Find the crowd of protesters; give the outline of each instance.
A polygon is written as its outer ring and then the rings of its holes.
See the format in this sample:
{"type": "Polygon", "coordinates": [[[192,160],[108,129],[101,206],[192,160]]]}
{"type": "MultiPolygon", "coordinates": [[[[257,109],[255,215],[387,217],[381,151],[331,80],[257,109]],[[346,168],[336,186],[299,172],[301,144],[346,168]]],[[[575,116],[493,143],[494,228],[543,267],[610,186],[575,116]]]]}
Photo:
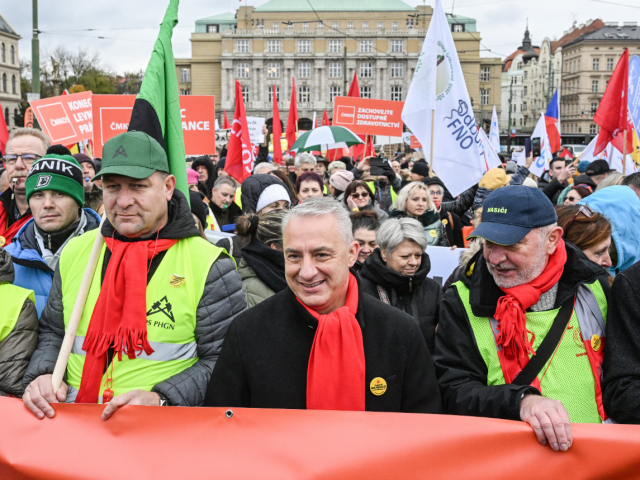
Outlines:
{"type": "Polygon", "coordinates": [[[102,418],[108,419],[122,404],[385,411],[483,416],[528,422],[540,443],[562,451],[572,446],[571,423],[640,423],[640,199],[640,172],[623,177],[601,159],[587,164],[555,158],[539,180],[530,175],[531,156],[520,167],[511,161],[488,171],[476,185],[454,198],[424,160],[400,154],[372,170],[372,158],[329,160],[305,152],[283,158],[282,166],[270,160],[266,143],[260,146],[252,175],[240,184],[225,171],[225,149],[187,161],[188,198],[177,188],[162,146],[146,133],[131,131],[107,141],[101,160],[70,152],[35,129],[14,129],[4,152],[0,186],[0,394],[20,397],[37,418],[54,417],[57,402],[106,403],[102,418]],[[54,392],[51,377],[97,233],[105,237],[62,385],[54,392]],[[443,288],[430,276],[432,247],[466,248],[443,288]],[[129,152],[126,164],[116,154],[122,150],[129,152]]]}

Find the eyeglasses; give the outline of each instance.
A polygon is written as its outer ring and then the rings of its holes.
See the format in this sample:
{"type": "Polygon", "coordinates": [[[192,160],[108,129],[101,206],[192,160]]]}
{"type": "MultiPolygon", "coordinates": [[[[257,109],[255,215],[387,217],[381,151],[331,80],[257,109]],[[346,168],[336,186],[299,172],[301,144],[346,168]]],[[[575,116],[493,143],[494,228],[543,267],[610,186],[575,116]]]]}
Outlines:
{"type": "Polygon", "coordinates": [[[366,192],[361,194],[359,193],[354,193],[350,196],[355,199],[359,199],[360,197],[364,198],[362,199],[370,197],[369,196],[369,194],[366,192]]]}
{"type": "Polygon", "coordinates": [[[3,156],[3,161],[8,165],[14,165],[17,161],[18,158],[21,158],[24,164],[29,166],[38,159],[43,157],[41,155],[33,154],[25,154],[17,155],[11,154],[7,154],[3,156]]]}
{"type": "Polygon", "coordinates": [[[581,205],[578,211],[574,216],[570,222],[569,222],[564,230],[563,237],[567,238],[566,237],[566,235],[569,229],[575,221],[579,214],[582,213],[585,217],[589,218],[593,216],[596,212],[595,212],[587,205],[581,205]]]}
{"type": "Polygon", "coordinates": [[[433,191],[429,190],[430,197],[431,196],[442,195],[442,193],[438,191],[433,191]]]}

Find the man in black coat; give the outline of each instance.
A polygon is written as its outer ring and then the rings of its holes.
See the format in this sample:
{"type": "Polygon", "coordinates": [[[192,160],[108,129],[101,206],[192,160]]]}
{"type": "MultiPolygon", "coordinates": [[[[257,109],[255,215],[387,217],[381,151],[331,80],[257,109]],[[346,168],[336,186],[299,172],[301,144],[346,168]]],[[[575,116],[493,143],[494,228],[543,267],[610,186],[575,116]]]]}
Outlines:
{"type": "MultiPolygon", "coordinates": [[[[410,316],[363,293],[350,269],[357,259],[358,243],[353,241],[349,216],[345,209],[333,199],[320,197],[309,199],[292,210],[283,221],[286,289],[239,316],[229,329],[221,353],[206,394],[205,406],[304,409],[308,408],[425,413],[442,413],[441,401],[432,360],[418,325],[410,316]],[[345,368],[319,372],[313,369],[318,359],[318,345],[328,340],[315,332],[326,332],[328,318],[337,319],[342,340],[359,339],[363,363],[355,362],[345,368]],[[319,408],[312,394],[318,381],[310,372],[322,374],[327,382],[327,398],[333,386],[339,394],[319,408]],[[359,382],[349,384],[340,382],[359,368],[363,374],[359,382]],[[361,401],[360,408],[344,407],[345,403],[357,403],[355,396],[361,401]],[[353,297],[357,293],[357,311],[353,312],[353,297]],[[347,306],[352,318],[343,316],[347,306]]],[[[345,353],[344,342],[329,340],[330,350],[338,357],[345,353]]]]}

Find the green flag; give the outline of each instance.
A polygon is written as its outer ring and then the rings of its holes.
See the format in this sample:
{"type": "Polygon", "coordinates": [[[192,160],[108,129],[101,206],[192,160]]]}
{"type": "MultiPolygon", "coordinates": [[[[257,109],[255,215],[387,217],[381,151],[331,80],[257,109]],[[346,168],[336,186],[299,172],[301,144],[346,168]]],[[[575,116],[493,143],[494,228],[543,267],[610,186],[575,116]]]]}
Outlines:
{"type": "Polygon", "coordinates": [[[179,0],[170,0],[149,62],[145,74],[140,91],[135,102],[129,126],[129,131],[142,131],[155,138],[166,151],[171,173],[176,177],[177,183],[176,187],[182,192],[189,202],[188,184],[186,172],[185,151],[179,100],[179,94],[175,63],[171,42],[174,27],[178,24],[178,10],[179,0]]]}

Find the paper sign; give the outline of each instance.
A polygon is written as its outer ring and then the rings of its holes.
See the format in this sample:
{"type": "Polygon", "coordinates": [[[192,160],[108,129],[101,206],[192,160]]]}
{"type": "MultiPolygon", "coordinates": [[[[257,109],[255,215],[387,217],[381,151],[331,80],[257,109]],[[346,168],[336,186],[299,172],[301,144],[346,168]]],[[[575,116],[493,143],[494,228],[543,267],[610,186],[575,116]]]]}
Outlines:
{"type": "Polygon", "coordinates": [[[231,130],[229,129],[220,129],[222,130],[217,130],[215,133],[215,141],[216,145],[225,146],[228,144],[229,137],[231,130]]]}
{"type": "MultiPolygon", "coordinates": [[[[214,96],[187,96],[179,96],[185,147],[185,154],[191,156],[215,153],[215,103],[214,96]]],[[[94,139],[95,157],[101,157],[103,145],[111,138],[127,131],[136,95],[93,95],[94,139]]]]}
{"type": "Polygon", "coordinates": [[[253,145],[261,145],[264,141],[264,136],[262,133],[262,127],[264,126],[266,119],[259,117],[247,117],[247,123],[250,135],[251,141],[253,145]]]}
{"type": "Polygon", "coordinates": [[[52,144],[70,145],[93,137],[92,120],[92,92],[82,92],[81,93],[47,98],[30,102],[33,112],[45,134],[49,137],[52,144]]]}
{"type": "Polygon", "coordinates": [[[350,97],[334,97],[333,125],[345,127],[357,134],[401,136],[403,128],[401,117],[404,102],[373,99],[350,97]]]}
{"type": "Polygon", "coordinates": [[[431,267],[428,277],[436,281],[440,286],[444,285],[449,277],[458,266],[460,259],[460,255],[469,249],[458,248],[453,250],[447,247],[441,247],[429,246],[426,252],[429,256],[431,267]]]}
{"type": "Polygon", "coordinates": [[[410,148],[413,149],[421,149],[422,147],[421,143],[418,140],[415,136],[416,135],[411,135],[410,140],[410,148]]]}

